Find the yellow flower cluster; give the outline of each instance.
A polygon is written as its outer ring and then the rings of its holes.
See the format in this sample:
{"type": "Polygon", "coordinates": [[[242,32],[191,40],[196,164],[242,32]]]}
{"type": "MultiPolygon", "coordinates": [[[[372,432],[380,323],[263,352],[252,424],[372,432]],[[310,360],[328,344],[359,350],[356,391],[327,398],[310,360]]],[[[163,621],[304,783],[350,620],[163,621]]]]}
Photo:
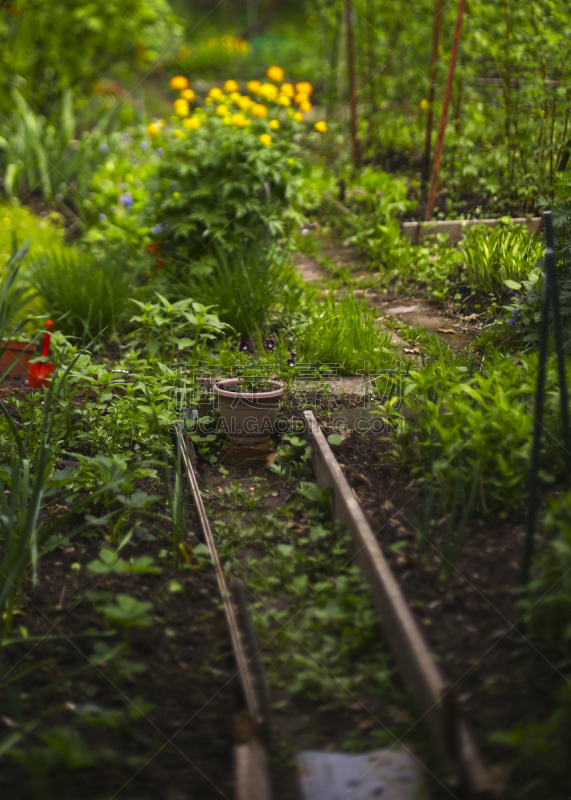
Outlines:
{"type": "MultiPolygon", "coordinates": [[[[215,117],[219,117],[224,124],[239,129],[249,129],[257,119],[260,123],[270,114],[270,104],[287,109],[287,116],[295,122],[303,122],[304,116],[312,110],[310,98],[313,92],[311,83],[304,81],[294,84],[284,81],[284,69],[274,65],[267,70],[268,81],[250,80],[246,86],[250,95],[241,94],[238,82],[232,79],[226,80],[222,88],[215,86],[211,88],[204,102],[206,106],[211,106],[215,117]],[[298,111],[290,107],[293,102],[298,106],[298,111]]],[[[199,130],[208,114],[205,109],[196,109],[192,115],[190,105],[195,99],[195,93],[189,86],[188,79],[183,76],[174,76],[170,82],[172,88],[180,92],[180,96],[174,101],[175,121],[182,119],[182,127],[188,132],[199,130]]],[[[280,131],[282,123],[275,116],[264,123],[271,132],[280,131]]],[[[259,137],[260,143],[267,147],[271,147],[273,139],[269,133],[263,132],[259,137]]],[[[149,127],[149,135],[158,136],[162,129],[159,123],[152,123],[149,127]]],[[[316,131],[324,134],[327,130],[327,124],[323,119],[313,125],[316,131]]],[[[173,134],[179,138],[187,137],[181,130],[176,130],[173,134]]]]}

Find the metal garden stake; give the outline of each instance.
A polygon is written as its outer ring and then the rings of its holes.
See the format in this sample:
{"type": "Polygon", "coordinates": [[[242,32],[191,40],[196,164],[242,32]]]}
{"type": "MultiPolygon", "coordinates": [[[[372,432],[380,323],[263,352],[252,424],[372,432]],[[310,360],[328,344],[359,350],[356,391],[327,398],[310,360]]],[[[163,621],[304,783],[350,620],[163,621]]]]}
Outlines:
{"type": "Polygon", "coordinates": [[[554,238],[551,211],[544,211],[543,215],[546,237],[546,247],[544,269],[537,384],[536,391],[534,430],[529,481],[529,495],[527,527],[524,547],[523,568],[523,582],[528,582],[533,554],[536,516],[538,503],[537,478],[538,474],[545,393],[545,379],[549,333],[549,316],[550,304],[553,304],[554,333],[558,370],[566,481],[568,490],[571,484],[571,437],[569,425],[568,398],[565,368],[565,358],[559,306],[554,238]]]}

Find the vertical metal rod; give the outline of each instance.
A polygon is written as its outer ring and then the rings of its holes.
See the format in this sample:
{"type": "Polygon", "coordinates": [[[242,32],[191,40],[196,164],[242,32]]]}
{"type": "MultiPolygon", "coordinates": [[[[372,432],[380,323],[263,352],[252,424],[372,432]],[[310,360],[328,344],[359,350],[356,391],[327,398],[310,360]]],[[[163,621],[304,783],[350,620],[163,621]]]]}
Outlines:
{"type": "Polygon", "coordinates": [[[554,333],[558,370],[564,454],[566,483],[567,489],[571,488],[571,437],[569,419],[568,396],[566,377],[565,357],[560,314],[554,237],[552,219],[552,213],[550,210],[543,212],[547,248],[545,256],[546,266],[550,273],[551,294],[553,305],[554,333]]]}
{"type": "Polygon", "coordinates": [[[427,183],[429,176],[430,156],[433,121],[436,73],[437,69],[438,52],[441,18],[441,10],[442,0],[436,0],[436,5],[433,34],[428,99],[426,132],[425,145],[422,166],[422,182],[427,183]]]}
{"type": "Polygon", "coordinates": [[[534,429],[529,480],[528,516],[525,540],[522,573],[522,579],[525,584],[529,578],[534,546],[535,525],[538,502],[537,479],[538,474],[544,401],[549,325],[549,312],[551,296],[551,255],[548,247],[546,251],[543,280],[542,311],[540,331],[540,337],[534,421],[534,429]]]}
{"type": "Polygon", "coordinates": [[[351,19],[352,5],[350,0],[345,0],[345,22],[347,42],[347,52],[349,83],[350,107],[350,118],[351,140],[352,156],[354,168],[358,168],[360,160],[359,151],[359,145],[357,137],[357,120],[356,97],[353,31],[351,19]]]}
{"type": "Polygon", "coordinates": [[[425,221],[430,221],[434,205],[441,161],[449,106],[452,92],[452,88],[460,40],[463,15],[465,7],[466,0],[459,0],[452,48],[449,65],[439,129],[436,146],[431,181],[426,210],[425,221]]]}

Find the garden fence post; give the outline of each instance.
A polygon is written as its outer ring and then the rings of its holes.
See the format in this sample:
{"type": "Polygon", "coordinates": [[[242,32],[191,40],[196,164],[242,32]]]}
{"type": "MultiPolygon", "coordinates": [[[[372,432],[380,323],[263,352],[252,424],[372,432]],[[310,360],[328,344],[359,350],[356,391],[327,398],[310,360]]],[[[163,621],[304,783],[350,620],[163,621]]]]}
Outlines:
{"type": "Polygon", "coordinates": [[[447,119],[451,96],[456,63],[460,40],[462,21],[466,0],[459,0],[454,36],[448,71],[441,116],[435,152],[434,161],[425,217],[425,221],[430,221],[434,205],[444,142],[447,119]]]}
{"type": "Polygon", "coordinates": [[[544,217],[546,224],[546,240],[547,244],[544,265],[542,302],[538,367],[534,420],[534,427],[529,482],[528,514],[524,550],[522,576],[524,584],[528,582],[534,546],[535,524],[538,502],[537,479],[538,475],[545,387],[545,379],[549,330],[549,312],[552,288],[551,283],[552,272],[551,268],[554,261],[553,237],[551,222],[551,212],[545,212],[544,217]],[[548,225],[551,233],[551,241],[547,236],[548,225]]]}
{"type": "Polygon", "coordinates": [[[566,379],[565,355],[560,314],[554,234],[551,211],[545,211],[543,215],[547,246],[545,258],[546,266],[550,274],[551,295],[553,304],[554,332],[555,345],[557,357],[562,427],[564,453],[566,488],[571,489],[571,437],[569,423],[568,394],[566,379]]]}

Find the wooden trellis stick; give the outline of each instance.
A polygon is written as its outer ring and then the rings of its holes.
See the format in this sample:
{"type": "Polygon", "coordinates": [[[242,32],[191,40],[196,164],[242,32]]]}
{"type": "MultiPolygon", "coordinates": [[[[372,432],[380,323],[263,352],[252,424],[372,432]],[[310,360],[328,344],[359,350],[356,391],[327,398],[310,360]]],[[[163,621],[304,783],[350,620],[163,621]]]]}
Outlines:
{"type": "Polygon", "coordinates": [[[466,0],[459,0],[452,48],[449,65],[439,129],[434,159],[431,181],[426,210],[425,220],[430,221],[432,214],[435,200],[445,134],[448,112],[451,96],[456,63],[459,46],[463,16],[466,0]]]}
{"type": "Polygon", "coordinates": [[[344,9],[345,13],[345,22],[347,42],[347,51],[349,82],[350,106],[350,115],[351,143],[353,164],[356,169],[360,164],[359,145],[357,137],[357,120],[356,97],[353,33],[351,18],[352,5],[350,0],[346,0],[344,9]]]}
{"type": "Polygon", "coordinates": [[[425,146],[422,165],[422,179],[423,183],[427,183],[429,176],[431,143],[433,122],[433,109],[435,93],[435,87],[438,53],[441,18],[441,10],[442,0],[436,0],[436,6],[434,22],[432,50],[431,56],[430,77],[428,97],[427,120],[425,146]]]}

